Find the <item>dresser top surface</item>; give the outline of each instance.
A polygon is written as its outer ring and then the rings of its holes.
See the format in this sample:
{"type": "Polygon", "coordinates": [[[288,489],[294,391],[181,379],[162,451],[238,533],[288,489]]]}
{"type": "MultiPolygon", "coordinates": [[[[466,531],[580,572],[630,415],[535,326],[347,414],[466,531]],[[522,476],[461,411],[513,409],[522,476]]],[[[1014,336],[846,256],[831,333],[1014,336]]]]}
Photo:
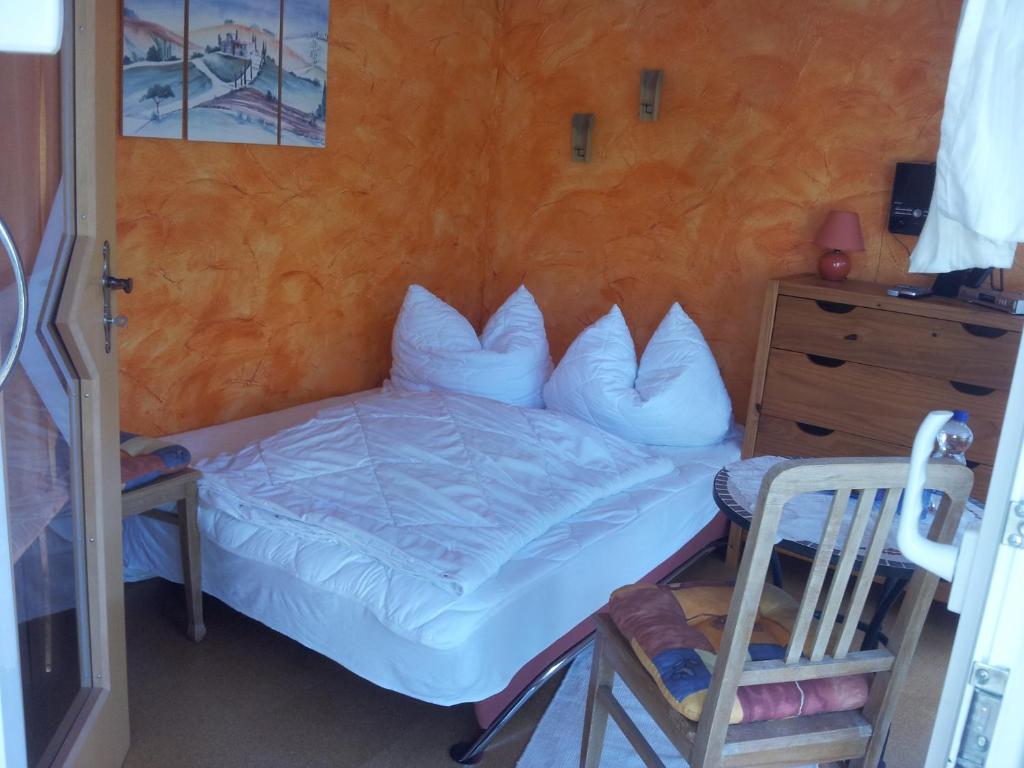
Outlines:
{"type": "Polygon", "coordinates": [[[981,325],[1020,333],[1024,327],[1024,317],[1011,315],[995,310],[968,304],[957,299],[935,296],[918,299],[911,299],[888,296],[885,291],[892,285],[856,280],[846,280],[838,282],[824,280],[816,275],[799,275],[778,280],[780,295],[861,306],[895,312],[956,322],[981,325]]]}

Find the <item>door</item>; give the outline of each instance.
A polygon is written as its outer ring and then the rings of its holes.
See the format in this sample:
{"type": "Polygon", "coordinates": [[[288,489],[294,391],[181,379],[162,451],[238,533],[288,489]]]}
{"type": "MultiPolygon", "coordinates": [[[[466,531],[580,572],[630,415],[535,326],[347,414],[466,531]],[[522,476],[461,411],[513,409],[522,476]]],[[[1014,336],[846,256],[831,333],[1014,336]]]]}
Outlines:
{"type": "Polygon", "coordinates": [[[1024,613],[1018,603],[1024,586],[1024,345],[1018,356],[980,532],[973,553],[960,552],[965,564],[958,562],[953,590],[963,595],[960,619],[926,761],[928,768],[962,767],[967,768],[1016,768],[1024,765],[1024,671],[1021,654],[1024,644],[1024,613]]]}
{"type": "Polygon", "coordinates": [[[54,55],[0,53],[0,108],[4,113],[0,154],[0,242],[0,360],[13,361],[0,388],[0,584],[0,713],[3,719],[1,747],[8,766],[117,766],[123,761],[128,743],[121,548],[116,355],[106,351],[102,285],[104,243],[114,244],[113,154],[117,49],[117,10],[112,0],[56,0],[63,3],[64,21],[60,50],[54,55]]]}

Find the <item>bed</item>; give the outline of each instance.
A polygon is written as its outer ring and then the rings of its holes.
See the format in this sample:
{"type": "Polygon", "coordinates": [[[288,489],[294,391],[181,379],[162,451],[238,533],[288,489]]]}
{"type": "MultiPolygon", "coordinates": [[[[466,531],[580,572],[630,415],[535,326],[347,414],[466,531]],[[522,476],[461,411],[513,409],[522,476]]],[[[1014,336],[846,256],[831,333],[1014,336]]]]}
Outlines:
{"type": "MultiPolygon", "coordinates": [[[[599,499],[528,541],[491,575],[467,589],[450,588],[443,582],[420,586],[420,580],[328,535],[300,524],[267,524],[267,518],[247,515],[217,493],[201,493],[199,517],[203,546],[203,590],[239,611],[292,638],[380,686],[442,706],[474,701],[482,727],[490,725],[516,707],[516,697],[555,659],[565,654],[588,631],[585,623],[616,587],[648,577],[660,577],[726,532],[712,498],[711,485],[718,468],[739,458],[739,436],[733,432],[722,443],[702,448],[658,449],[671,465],[667,473],[599,499]]],[[[236,454],[261,441],[345,408],[365,406],[381,396],[377,389],[171,436],[188,448],[200,466],[223,454],[236,454]]],[[[126,580],[156,577],[181,582],[177,529],[158,520],[138,516],[125,521],[124,551],[126,580]]]]}

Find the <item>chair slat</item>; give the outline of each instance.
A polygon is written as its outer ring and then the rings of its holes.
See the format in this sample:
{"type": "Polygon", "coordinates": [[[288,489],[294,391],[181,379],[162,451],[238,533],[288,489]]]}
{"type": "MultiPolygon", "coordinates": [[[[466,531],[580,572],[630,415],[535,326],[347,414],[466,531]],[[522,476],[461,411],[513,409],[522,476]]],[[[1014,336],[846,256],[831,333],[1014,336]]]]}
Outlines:
{"type": "Polygon", "coordinates": [[[867,597],[875,576],[881,554],[886,542],[901,496],[901,489],[886,489],[882,507],[870,543],[865,552],[859,576],[845,612],[846,619],[832,654],[835,659],[842,659],[847,655],[857,628],[858,621],[863,612],[867,597]]]}
{"type": "Polygon", "coordinates": [[[857,652],[844,659],[827,658],[819,661],[803,661],[799,664],[787,664],[782,660],[769,660],[746,662],[740,680],[740,686],[756,685],[783,682],[797,682],[804,680],[886,671],[892,667],[893,655],[886,649],[885,648],[857,652]]]}
{"type": "Polygon", "coordinates": [[[861,755],[872,733],[872,725],[857,711],[848,711],[817,715],[796,717],[777,721],[766,721],[730,726],[728,739],[723,748],[723,759],[715,765],[730,766],[748,766],[752,768],[781,768],[785,766],[841,761],[861,755]]]}
{"type": "Polygon", "coordinates": [[[786,663],[791,664],[796,662],[800,659],[819,599],[823,582],[830,564],[835,544],[851,493],[851,488],[842,488],[836,490],[825,524],[818,551],[814,559],[805,590],[794,625],[786,655],[786,663]]]}
{"type": "MultiPolygon", "coordinates": [[[[834,633],[837,616],[848,586],[849,579],[857,558],[861,541],[870,520],[871,512],[877,493],[877,489],[862,489],[839,560],[836,566],[826,600],[820,616],[816,637],[809,659],[815,663],[824,657],[829,641],[834,633]]],[[[856,616],[847,616],[847,622],[856,625],[856,616]]]]}

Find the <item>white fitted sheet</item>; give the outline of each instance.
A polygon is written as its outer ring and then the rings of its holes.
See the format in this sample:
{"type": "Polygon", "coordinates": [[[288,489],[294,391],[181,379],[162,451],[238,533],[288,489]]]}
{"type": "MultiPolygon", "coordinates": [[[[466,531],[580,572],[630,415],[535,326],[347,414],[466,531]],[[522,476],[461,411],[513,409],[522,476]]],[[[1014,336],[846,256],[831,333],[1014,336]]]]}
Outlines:
{"type": "MultiPolygon", "coordinates": [[[[612,589],[640,578],[684,545],[712,519],[716,511],[710,490],[716,470],[739,457],[738,437],[734,435],[721,444],[705,448],[666,450],[678,469],[666,476],[600,501],[552,529],[522,549],[491,578],[469,594],[439,598],[436,588],[412,588],[383,565],[325,538],[261,526],[205,504],[200,505],[204,591],[377,684],[426,701],[444,705],[481,700],[501,691],[524,664],[603,604],[612,589]],[[417,604],[416,615],[431,617],[416,626],[378,620],[372,609],[387,594],[399,615],[403,610],[396,594],[417,604]],[[437,607],[424,614],[423,600],[437,607]]],[[[322,408],[367,396],[372,392],[331,399],[173,436],[201,459],[236,450],[287,427],[304,422],[322,408]]],[[[132,580],[157,576],[181,582],[177,532],[173,527],[147,517],[125,520],[125,576],[132,580]]]]}

